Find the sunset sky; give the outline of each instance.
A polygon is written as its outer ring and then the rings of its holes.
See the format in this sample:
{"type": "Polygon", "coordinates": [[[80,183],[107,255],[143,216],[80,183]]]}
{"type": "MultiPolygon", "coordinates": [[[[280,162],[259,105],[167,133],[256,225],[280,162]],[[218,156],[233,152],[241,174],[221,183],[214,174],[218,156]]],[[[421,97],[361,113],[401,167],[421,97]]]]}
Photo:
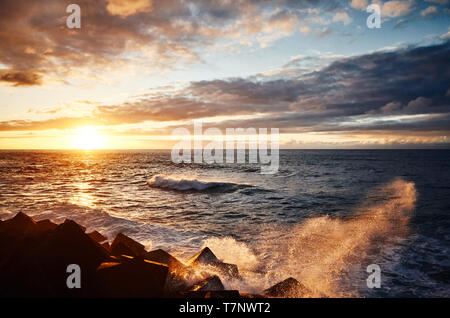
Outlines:
{"type": "Polygon", "coordinates": [[[370,30],[366,25],[368,1],[221,0],[175,1],[138,0],[58,1],[0,0],[0,149],[28,149],[107,148],[139,149],[172,147],[171,133],[175,127],[193,128],[193,120],[203,120],[205,127],[231,128],[244,127],[280,128],[281,148],[397,148],[448,147],[450,140],[450,0],[431,0],[373,1],[381,6],[382,28],[370,30]],[[81,6],[81,29],[68,29],[66,8],[72,2],[81,6]]]}

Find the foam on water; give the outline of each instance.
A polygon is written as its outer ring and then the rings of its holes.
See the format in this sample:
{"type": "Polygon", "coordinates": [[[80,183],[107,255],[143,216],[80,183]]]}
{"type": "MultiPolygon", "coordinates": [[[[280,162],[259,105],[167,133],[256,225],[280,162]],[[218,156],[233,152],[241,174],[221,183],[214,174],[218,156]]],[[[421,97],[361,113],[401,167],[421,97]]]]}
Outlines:
{"type": "Polygon", "coordinates": [[[238,264],[244,281],[224,279],[226,287],[248,292],[259,293],[273,284],[292,276],[300,281],[311,290],[310,297],[336,297],[359,296],[354,286],[343,286],[342,281],[342,275],[346,273],[352,265],[361,264],[364,260],[365,254],[371,249],[388,249],[386,242],[394,237],[404,236],[408,231],[408,223],[415,205],[416,193],[414,183],[398,179],[376,190],[361,205],[357,210],[356,216],[349,218],[313,217],[300,224],[288,228],[272,230],[261,234],[257,239],[258,245],[250,247],[231,238],[217,238],[205,240],[205,245],[209,246],[223,261],[238,264]],[[381,202],[374,202],[374,197],[385,197],[381,202]]]}
{"type": "Polygon", "coordinates": [[[193,178],[190,178],[175,176],[159,175],[161,174],[153,176],[150,180],[146,181],[151,187],[168,189],[180,191],[187,191],[191,190],[202,191],[213,188],[223,187],[235,185],[232,183],[226,182],[208,181],[204,181],[193,178]]]}

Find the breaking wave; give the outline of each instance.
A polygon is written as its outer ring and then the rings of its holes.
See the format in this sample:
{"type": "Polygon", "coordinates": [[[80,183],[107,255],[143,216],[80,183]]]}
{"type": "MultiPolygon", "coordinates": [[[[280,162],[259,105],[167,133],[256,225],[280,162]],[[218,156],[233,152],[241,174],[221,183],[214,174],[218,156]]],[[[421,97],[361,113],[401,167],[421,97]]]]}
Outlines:
{"type": "MultiPolygon", "coordinates": [[[[266,288],[289,277],[294,277],[310,290],[310,294],[302,297],[354,297],[359,296],[354,276],[353,283],[344,284],[344,276],[350,275],[351,268],[360,272],[365,269],[368,254],[378,255],[392,248],[396,238],[404,237],[408,232],[408,224],[415,206],[416,192],[414,183],[398,179],[370,193],[366,199],[350,218],[334,218],[329,216],[313,217],[300,224],[287,228],[267,229],[256,238],[254,245],[246,245],[231,238],[211,238],[204,242],[223,261],[237,264],[242,270],[243,280],[224,280],[227,287],[253,293],[259,293],[266,288]]],[[[366,272],[364,278],[359,277],[359,285],[365,284],[366,272]]]]}
{"type": "Polygon", "coordinates": [[[193,178],[179,177],[163,175],[156,175],[146,182],[152,187],[175,190],[180,191],[204,191],[209,189],[220,188],[228,188],[237,187],[240,185],[228,182],[208,181],[204,181],[193,178]]]}

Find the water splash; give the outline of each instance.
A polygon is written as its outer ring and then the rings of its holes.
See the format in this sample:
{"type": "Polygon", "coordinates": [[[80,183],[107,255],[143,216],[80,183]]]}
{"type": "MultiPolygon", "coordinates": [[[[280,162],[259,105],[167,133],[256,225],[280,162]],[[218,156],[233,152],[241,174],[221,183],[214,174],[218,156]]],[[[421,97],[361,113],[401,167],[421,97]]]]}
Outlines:
{"type": "Polygon", "coordinates": [[[385,244],[394,237],[405,236],[408,232],[408,223],[415,205],[416,193],[414,183],[398,179],[369,193],[364,202],[347,218],[333,218],[328,216],[314,217],[301,224],[288,228],[280,228],[262,233],[257,241],[266,243],[259,243],[251,248],[230,238],[216,239],[209,239],[205,243],[226,262],[235,263],[241,266],[243,280],[225,280],[225,285],[229,288],[233,288],[248,292],[259,293],[271,285],[289,277],[294,277],[310,290],[309,297],[339,297],[358,296],[356,289],[350,286],[343,286],[342,281],[351,266],[357,264],[363,264],[367,251],[389,248],[385,244]]]}

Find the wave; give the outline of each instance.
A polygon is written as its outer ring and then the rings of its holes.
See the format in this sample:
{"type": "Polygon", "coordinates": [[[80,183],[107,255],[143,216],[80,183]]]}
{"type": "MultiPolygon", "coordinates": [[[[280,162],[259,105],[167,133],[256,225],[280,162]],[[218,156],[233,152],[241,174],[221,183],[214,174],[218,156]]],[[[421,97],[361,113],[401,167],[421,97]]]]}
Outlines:
{"type": "Polygon", "coordinates": [[[300,224],[286,227],[268,227],[262,230],[260,235],[254,237],[251,245],[241,243],[230,237],[220,238],[210,238],[203,242],[222,260],[239,266],[243,280],[228,280],[222,277],[227,288],[256,293],[288,277],[295,277],[311,291],[307,297],[360,297],[356,282],[365,286],[366,273],[365,266],[372,263],[380,263],[386,271],[389,263],[399,258],[389,254],[399,255],[400,240],[407,236],[409,228],[408,224],[415,206],[416,194],[414,183],[398,179],[370,193],[362,204],[356,209],[351,217],[339,217],[321,216],[311,218],[300,224]]]}
{"type": "Polygon", "coordinates": [[[218,188],[227,188],[243,186],[238,184],[228,182],[210,181],[206,181],[181,177],[162,175],[156,175],[146,182],[152,187],[168,189],[180,191],[193,191],[191,190],[200,191],[204,191],[209,189],[218,188]]]}

